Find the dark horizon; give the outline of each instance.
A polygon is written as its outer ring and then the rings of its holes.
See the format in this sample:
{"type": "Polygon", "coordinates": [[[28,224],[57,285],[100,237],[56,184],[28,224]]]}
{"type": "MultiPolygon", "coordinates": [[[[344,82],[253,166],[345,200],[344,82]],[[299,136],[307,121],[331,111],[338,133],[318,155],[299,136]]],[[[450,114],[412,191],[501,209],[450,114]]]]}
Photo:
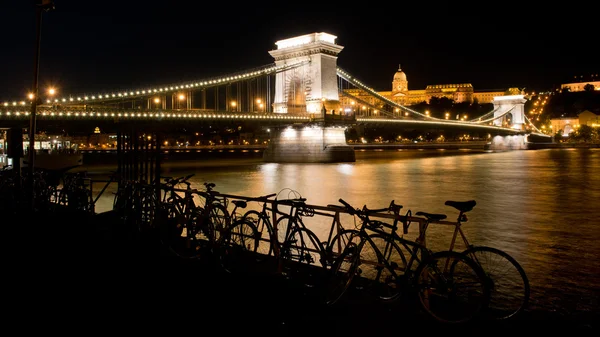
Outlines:
{"type": "MultiPolygon", "coordinates": [[[[273,63],[268,51],[275,49],[278,40],[315,32],[325,32],[338,36],[336,43],[344,47],[338,58],[338,65],[366,84],[379,91],[390,90],[393,76],[400,64],[407,75],[409,90],[421,89],[434,84],[471,83],[476,91],[499,90],[515,87],[536,90],[547,90],[581,79],[588,80],[599,72],[597,61],[592,52],[592,21],[584,17],[594,12],[573,6],[544,12],[535,7],[496,6],[491,12],[477,12],[474,8],[445,5],[430,8],[374,7],[355,9],[347,4],[306,8],[290,3],[264,3],[202,6],[196,2],[174,1],[157,4],[133,0],[126,3],[109,0],[97,4],[70,0],[55,0],[56,9],[43,14],[39,79],[40,91],[52,85],[58,89],[58,95],[93,93],[191,81],[238,72],[273,63]]],[[[0,8],[0,27],[4,33],[4,53],[0,53],[1,73],[0,102],[25,98],[33,84],[36,23],[34,4],[32,0],[21,3],[8,3],[0,8]]]]}

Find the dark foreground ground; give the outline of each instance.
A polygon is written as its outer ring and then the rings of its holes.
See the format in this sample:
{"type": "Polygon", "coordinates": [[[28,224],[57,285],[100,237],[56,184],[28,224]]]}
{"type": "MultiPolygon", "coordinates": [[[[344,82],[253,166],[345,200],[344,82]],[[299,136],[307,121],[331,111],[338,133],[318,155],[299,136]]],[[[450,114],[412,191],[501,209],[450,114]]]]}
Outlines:
{"type": "Polygon", "coordinates": [[[372,302],[357,292],[352,292],[340,303],[331,308],[320,304],[318,291],[304,287],[301,283],[264,271],[249,271],[234,275],[221,271],[208,254],[202,259],[188,260],[166,254],[152,237],[136,237],[109,214],[83,217],[67,213],[25,215],[19,219],[3,218],[2,223],[3,232],[3,294],[2,299],[4,328],[22,335],[34,332],[86,335],[146,333],[174,335],[178,334],[256,336],[369,336],[409,334],[479,336],[493,335],[510,336],[517,333],[578,336],[597,335],[598,329],[597,314],[589,317],[567,317],[549,312],[526,311],[519,319],[508,322],[477,321],[461,325],[445,325],[434,322],[418,311],[417,306],[408,300],[389,305],[372,302]]]}

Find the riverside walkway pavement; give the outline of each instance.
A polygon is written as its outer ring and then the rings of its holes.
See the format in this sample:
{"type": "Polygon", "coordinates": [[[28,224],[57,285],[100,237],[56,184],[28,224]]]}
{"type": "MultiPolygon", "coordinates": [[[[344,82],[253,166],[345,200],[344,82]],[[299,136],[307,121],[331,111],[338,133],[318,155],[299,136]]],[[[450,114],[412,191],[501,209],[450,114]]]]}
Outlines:
{"type": "Polygon", "coordinates": [[[436,334],[470,336],[509,336],[520,332],[551,335],[586,336],[598,333],[598,323],[592,319],[562,317],[549,312],[526,312],[516,320],[505,322],[474,321],[466,324],[454,325],[436,323],[419,311],[416,304],[406,300],[386,305],[370,300],[358,291],[350,292],[343,301],[330,308],[320,303],[319,291],[275,273],[263,270],[249,270],[235,275],[223,271],[208,252],[200,259],[186,259],[167,254],[153,235],[138,236],[110,213],[96,215],[60,213],[25,215],[17,219],[3,219],[3,300],[5,329],[15,328],[18,334],[55,332],[63,335],[138,334],[145,333],[174,335],[191,333],[212,336],[370,336],[411,334],[430,335],[436,334]]]}

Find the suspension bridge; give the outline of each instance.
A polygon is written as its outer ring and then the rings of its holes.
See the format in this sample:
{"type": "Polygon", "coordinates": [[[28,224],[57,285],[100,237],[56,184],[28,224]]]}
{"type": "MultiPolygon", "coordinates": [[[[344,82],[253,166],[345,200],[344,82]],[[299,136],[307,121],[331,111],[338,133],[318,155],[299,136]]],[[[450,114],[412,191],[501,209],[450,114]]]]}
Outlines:
{"type": "Polygon", "coordinates": [[[148,122],[166,127],[171,124],[216,123],[242,122],[271,128],[271,141],[264,158],[270,161],[321,162],[354,161],[353,149],[347,146],[344,133],[347,127],[376,125],[391,128],[451,129],[486,134],[495,148],[524,149],[528,135],[547,137],[528,120],[524,112],[524,95],[509,95],[494,97],[494,110],[472,120],[457,120],[436,118],[384,96],[337,65],[337,57],[344,47],[335,43],[336,36],[326,33],[312,33],[275,42],[277,48],[268,52],[275,59],[274,63],[231,74],[181,83],[173,83],[160,86],[79,94],[71,93],[58,97],[38,98],[27,101],[4,102],[0,106],[0,127],[16,128],[23,124],[26,129],[33,112],[37,121],[50,123],[54,122],[77,127],[77,123],[99,123],[148,122]],[[361,93],[360,97],[353,94],[357,88],[361,93]]]}

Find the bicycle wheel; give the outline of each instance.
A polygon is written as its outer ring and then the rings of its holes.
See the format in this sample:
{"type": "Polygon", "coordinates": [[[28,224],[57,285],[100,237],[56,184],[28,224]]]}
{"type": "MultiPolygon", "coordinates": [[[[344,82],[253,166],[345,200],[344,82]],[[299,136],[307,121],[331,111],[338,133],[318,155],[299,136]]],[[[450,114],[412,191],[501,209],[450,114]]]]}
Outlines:
{"type": "Polygon", "coordinates": [[[290,234],[292,230],[298,226],[294,218],[288,215],[285,215],[278,218],[275,226],[276,232],[276,237],[280,246],[285,242],[287,238],[290,234]]]}
{"type": "Polygon", "coordinates": [[[290,277],[300,280],[305,286],[312,287],[320,283],[321,278],[323,274],[323,254],[324,249],[317,236],[307,228],[297,227],[290,232],[290,234],[283,244],[281,250],[281,256],[284,269],[290,277]]]}
{"type": "Polygon", "coordinates": [[[357,287],[365,289],[373,296],[384,302],[396,300],[400,295],[402,286],[400,281],[406,266],[406,259],[399,247],[391,237],[378,234],[373,234],[369,236],[373,243],[366,241],[359,250],[360,260],[360,278],[355,281],[357,287]],[[387,269],[385,261],[393,270],[387,269]]]}
{"type": "Polygon", "coordinates": [[[481,266],[488,279],[490,287],[490,301],[487,309],[485,313],[486,317],[497,320],[504,320],[518,315],[528,304],[530,293],[530,287],[528,279],[524,270],[516,260],[507,253],[501,250],[495,248],[483,246],[473,246],[462,252],[473,259],[477,263],[481,266]]]}
{"type": "Polygon", "coordinates": [[[262,260],[268,256],[272,256],[274,251],[273,246],[272,240],[273,236],[273,229],[269,219],[265,217],[265,215],[255,210],[250,210],[241,217],[248,220],[252,222],[256,228],[259,234],[259,245],[257,249],[257,260],[262,260]]]}
{"type": "Polygon", "coordinates": [[[234,222],[228,231],[224,234],[222,248],[219,258],[223,269],[230,273],[242,272],[251,268],[251,262],[259,245],[259,234],[256,228],[252,222],[243,218],[234,222]]]}
{"type": "Polygon", "coordinates": [[[328,305],[332,305],[340,300],[349,288],[358,270],[359,260],[360,255],[358,254],[357,245],[352,241],[336,259],[328,273],[326,283],[324,288],[325,294],[325,303],[328,305]]]}
{"type": "Polygon", "coordinates": [[[212,229],[212,233],[211,242],[218,244],[220,244],[222,240],[224,234],[230,226],[231,222],[231,218],[227,209],[224,205],[218,203],[214,203],[207,207],[211,208],[210,209],[208,217],[209,217],[209,225],[212,229]]]}
{"type": "Polygon", "coordinates": [[[359,231],[352,229],[345,229],[335,235],[327,245],[327,247],[325,250],[325,256],[326,266],[332,266],[336,261],[337,257],[341,255],[345,248],[350,242],[354,241],[357,245],[360,241],[360,237],[358,235],[359,231]]]}
{"type": "Polygon", "coordinates": [[[431,254],[420,263],[415,273],[414,284],[422,309],[433,318],[444,323],[463,323],[471,320],[484,310],[489,300],[489,290],[484,272],[479,265],[466,255],[451,251],[444,251],[431,254]]]}

